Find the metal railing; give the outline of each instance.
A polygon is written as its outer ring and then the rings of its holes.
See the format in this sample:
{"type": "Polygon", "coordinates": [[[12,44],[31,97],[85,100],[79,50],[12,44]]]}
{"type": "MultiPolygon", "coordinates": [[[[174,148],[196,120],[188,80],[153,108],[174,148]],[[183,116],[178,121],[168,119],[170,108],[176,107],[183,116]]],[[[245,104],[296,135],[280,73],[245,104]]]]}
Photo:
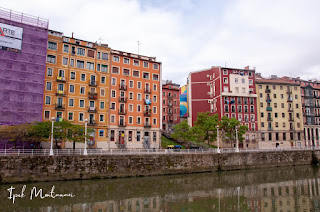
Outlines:
{"type": "MultiPolygon", "coordinates": [[[[167,154],[215,154],[227,153],[232,153],[236,152],[236,148],[222,148],[219,153],[217,151],[217,149],[109,149],[111,150],[103,149],[87,149],[88,155],[149,155],[154,154],[152,155],[167,154]]],[[[50,150],[48,149],[0,149],[0,157],[3,156],[49,156],[50,150]]],[[[239,153],[252,152],[267,152],[290,151],[295,151],[316,150],[320,150],[320,147],[316,147],[294,148],[281,148],[259,149],[254,148],[250,149],[239,149],[239,153]]],[[[79,155],[83,155],[83,149],[54,149],[54,156],[66,156],[79,155]]]]}

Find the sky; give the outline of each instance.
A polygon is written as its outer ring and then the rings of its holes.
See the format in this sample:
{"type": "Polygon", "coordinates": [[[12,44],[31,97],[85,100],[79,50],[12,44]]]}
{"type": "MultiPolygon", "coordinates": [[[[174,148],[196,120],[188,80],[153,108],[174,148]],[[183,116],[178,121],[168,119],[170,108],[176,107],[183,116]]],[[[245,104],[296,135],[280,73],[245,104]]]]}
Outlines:
{"type": "Polygon", "coordinates": [[[62,32],[68,37],[74,31],[74,37],[79,39],[100,42],[99,38],[113,49],[134,53],[138,53],[138,40],[140,44],[139,53],[147,56],[156,57],[158,61],[162,62],[162,79],[184,85],[190,72],[206,69],[212,66],[225,66],[235,68],[243,68],[248,65],[266,78],[272,75],[298,77],[308,80],[316,78],[320,80],[320,11],[320,0],[301,1],[295,0],[158,0],[59,0],[52,1],[42,0],[0,0],[1,7],[48,19],[50,29],[62,32]]]}

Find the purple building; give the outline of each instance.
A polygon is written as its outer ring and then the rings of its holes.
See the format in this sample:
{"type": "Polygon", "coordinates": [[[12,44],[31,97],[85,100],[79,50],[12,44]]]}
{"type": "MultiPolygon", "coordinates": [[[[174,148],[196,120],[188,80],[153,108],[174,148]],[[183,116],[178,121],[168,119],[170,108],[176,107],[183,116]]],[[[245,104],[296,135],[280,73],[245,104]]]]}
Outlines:
{"type": "Polygon", "coordinates": [[[9,10],[0,9],[0,125],[14,125],[22,123],[42,120],[43,94],[46,65],[46,57],[48,34],[48,21],[36,17],[30,16],[9,10]]]}

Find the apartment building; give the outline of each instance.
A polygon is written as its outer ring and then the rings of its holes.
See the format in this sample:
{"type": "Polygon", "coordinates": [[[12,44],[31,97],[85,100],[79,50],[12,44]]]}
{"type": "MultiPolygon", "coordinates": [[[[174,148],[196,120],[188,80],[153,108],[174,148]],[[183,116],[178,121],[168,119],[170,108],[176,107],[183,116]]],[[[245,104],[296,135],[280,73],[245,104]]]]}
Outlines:
{"type": "Polygon", "coordinates": [[[299,83],[298,83],[277,78],[274,74],[271,78],[256,78],[256,87],[258,96],[257,100],[258,118],[259,142],[259,148],[263,149],[268,148],[288,148],[293,147],[300,148],[305,146],[303,135],[303,117],[301,99],[301,92],[299,83]]]}
{"type": "MultiPolygon", "coordinates": [[[[43,100],[43,120],[49,120],[53,117],[58,121],[62,119],[68,120],[76,124],[85,125],[86,119],[88,127],[92,127],[95,131],[90,135],[93,137],[88,143],[89,148],[107,148],[108,143],[107,138],[108,134],[109,112],[110,74],[109,70],[110,52],[108,45],[94,43],[70,37],[65,36],[60,32],[49,30],[46,60],[45,80],[43,100]]],[[[72,148],[72,143],[62,141],[56,144],[58,148],[72,148]]],[[[82,148],[84,144],[80,143],[76,147],[82,148]]]]}
{"type": "MultiPolygon", "coordinates": [[[[220,118],[224,116],[238,119],[242,125],[246,125],[248,127],[248,131],[245,135],[244,143],[240,143],[239,148],[253,148],[257,147],[256,133],[257,127],[257,97],[255,85],[255,70],[248,67],[242,69],[214,66],[208,69],[190,73],[188,80],[188,107],[189,113],[188,122],[191,127],[196,120],[198,113],[210,111],[211,114],[219,114],[220,118]]],[[[227,141],[223,143],[224,147],[236,146],[235,141],[227,141]]]]}
{"type": "Polygon", "coordinates": [[[162,84],[162,130],[166,133],[172,133],[174,125],[179,124],[180,122],[180,85],[175,83],[171,83],[173,82],[168,80],[162,84]]]}
{"type": "Polygon", "coordinates": [[[138,148],[151,149],[160,147],[162,122],[161,117],[161,89],[161,63],[156,61],[156,57],[148,57],[116,50],[111,50],[112,59],[111,64],[111,69],[110,124],[110,148],[138,148]]]}

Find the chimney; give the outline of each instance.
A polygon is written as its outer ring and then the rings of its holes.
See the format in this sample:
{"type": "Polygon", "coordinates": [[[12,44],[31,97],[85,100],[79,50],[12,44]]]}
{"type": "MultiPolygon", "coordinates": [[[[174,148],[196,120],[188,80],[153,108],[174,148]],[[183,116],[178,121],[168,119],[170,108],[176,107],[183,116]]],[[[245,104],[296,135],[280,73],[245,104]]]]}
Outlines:
{"type": "Polygon", "coordinates": [[[73,39],[74,32],[72,32],[72,37],[73,39]]]}

